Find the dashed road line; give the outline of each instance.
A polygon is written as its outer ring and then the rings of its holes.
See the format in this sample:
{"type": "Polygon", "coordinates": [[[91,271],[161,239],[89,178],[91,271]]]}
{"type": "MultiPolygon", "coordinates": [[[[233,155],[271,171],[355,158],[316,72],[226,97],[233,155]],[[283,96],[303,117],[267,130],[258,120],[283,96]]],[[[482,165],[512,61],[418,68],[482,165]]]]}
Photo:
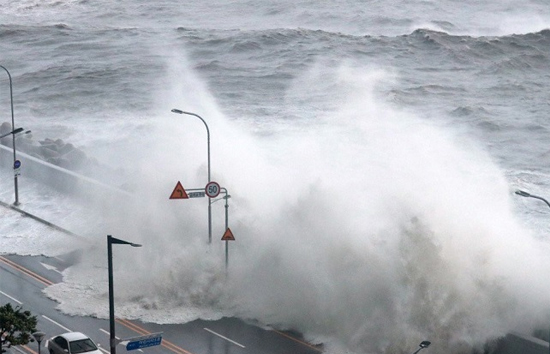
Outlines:
{"type": "Polygon", "coordinates": [[[63,329],[68,332],[73,332],[73,331],[62,325],[48,317],[44,315],[42,315],[43,318],[49,321],[63,329]]]}
{"type": "Polygon", "coordinates": [[[202,328],[205,330],[225,340],[238,346],[242,348],[246,348],[245,346],[239,343],[224,336],[208,328],[202,328]]]}
{"type": "Polygon", "coordinates": [[[22,305],[22,302],[7,294],[1,291],[0,292],[0,293],[9,298],[13,301],[19,304],[20,305],[22,305]]]}

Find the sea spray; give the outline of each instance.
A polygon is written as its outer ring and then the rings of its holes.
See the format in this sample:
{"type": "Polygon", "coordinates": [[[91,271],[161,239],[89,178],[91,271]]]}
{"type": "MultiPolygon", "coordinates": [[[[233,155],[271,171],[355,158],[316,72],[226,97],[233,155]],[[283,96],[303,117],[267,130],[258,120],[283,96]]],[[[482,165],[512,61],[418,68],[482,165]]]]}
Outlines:
{"type": "MultiPolygon", "coordinates": [[[[178,178],[187,188],[205,185],[204,138],[200,122],[175,117],[166,124],[158,144],[136,162],[140,174],[134,175],[136,191],[140,196],[129,209],[112,214],[106,209],[105,218],[114,235],[144,244],[143,250],[116,250],[117,310],[123,316],[162,323],[178,323],[201,317],[237,316],[280,328],[296,328],[314,342],[325,342],[329,350],[342,347],[354,352],[397,353],[415,347],[421,339],[432,340],[431,353],[466,352],[512,330],[529,331],[529,327],[541,322],[550,305],[538,295],[548,290],[539,273],[548,265],[541,250],[545,248],[520,226],[511,207],[510,192],[501,170],[473,140],[388,104],[378,87],[390,79],[385,72],[368,68],[343,67],[310,77],[306,72],[301,80],[315,86],[315,77],[332,78],[336,109],[294,126],[284,121],[277,135],[255,135],[244,125],[235,126],[223,114],[198,106],[192,108],[199,113],[206,111],[213,134],[214,178],[230,191],[230,225],[237,240],[231,244],[228,277],[224,276],[222,235],[223,208],[217,203],[214,244],[206,245],[205,200],[169,201],[168,197],[178,178]],[[149,166],[164,166],[162,174],[149,166]]],[[[60,308],[72,314],[91,314],[106,317],[106,283],[100,255],[102,240],[79,265],[66,271],[65,282],[48,288],[45,292],[60,302],[60,308]],[[87,301],[74,309],[71,298],[85,294],[87,301]],[[81,276],[74,276],[77,269],[89,269],[84,286],[81,276]]],[[[156,129],[149,142],[160,136],[156,129]]],[[[166,118],[163,111],[154,121],[166,118]]]]}

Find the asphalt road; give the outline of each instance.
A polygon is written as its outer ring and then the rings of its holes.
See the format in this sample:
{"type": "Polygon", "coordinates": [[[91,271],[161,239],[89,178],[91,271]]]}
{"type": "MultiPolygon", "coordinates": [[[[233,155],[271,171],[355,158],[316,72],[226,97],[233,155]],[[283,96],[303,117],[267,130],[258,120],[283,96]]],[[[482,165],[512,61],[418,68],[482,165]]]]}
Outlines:
{"type": "MultiPolygon", "coordinates": [[[[236,318],[225,318],[215,321],[197,320],[186,324],[162,325],[116,318],[116,337],[121,338],[130,338],[160,332],[164,332],[161,345],[130,351],[136,354],[146,353],[155,354],[240,354],[246,353],[265,354],[322,354],[322,347],[312,345],[304,341],[298,333],[264,329],[236,318]]],[[[30,257],[11,255],[0,256],[0,304],[10,303],[14,306],[21,305],[24,310],[30,310],[38,319],[37,329],[46,333],[46,338],[50,338],[58,334],[70,331],[77,331],[85,333],[95,341],[105,353],[109,353],[109,320],[90,317],[68,316],[56,309],[57,303],[44,295],[43,289],[62,280],[60,272],[66,265],[62,258],[30,257]]],[[[12,352],[33,353],[39,353],[38,343],[30,343],[26,346],[13,348],[12,352]]],[[[127,352],[125,344],[118,344],[117,353],[122,354],[127,352]]],[[[39,352],[47,354],[47,350],[44,346],[44,339],[39,352]]]]}

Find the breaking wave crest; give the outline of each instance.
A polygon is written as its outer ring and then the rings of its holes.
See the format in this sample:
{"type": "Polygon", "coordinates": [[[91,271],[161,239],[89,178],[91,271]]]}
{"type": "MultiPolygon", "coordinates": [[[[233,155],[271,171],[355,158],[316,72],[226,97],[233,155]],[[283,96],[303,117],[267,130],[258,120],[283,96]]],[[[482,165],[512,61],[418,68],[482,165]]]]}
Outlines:
{"type": "MultiPolygon", "coordinates": [[[[134,175],[139,199],[126,211],[106,211],[101,226],[145,245],[141,251],[117,249],[117,310],[120,316],[162,323],[231,316],[257,320],[266,325],[300,330],[313,342],[324,342],[330,352],[374,352],[395,353],[416,346],[420,340],[431,339],[433,353],[465,353],[515,329],[529,330],[544,319],[550,304],[537,294],[550,291],[539,270],[547,268],[547,246],[534,239],[513,214],[508,185],[502,173],[486,152],[465,136],[438,127],[416,115],[387,105],[376,87],[394,79],[386,72],[365,68],[340,67],[320,74],[315,70],[303,74],[289,90],[331,84],[338,92],[331,98],[338,111],[289,125],[284,119],[272,135],[254,135],[252,127],[235,124],[221,114],[205,92],[199,97],[217,136],[212,149],[217,153],[214,178],[230,191],[230,225],[237,240],[230,244],[230,258],[227,276],[223,264],[223,246],[215,237],[212,245],[205,244],[204,203],[177,205],[163,197],[177,175],[188,186],[198,186],[205,177],[205,164],[193,164],[201,154],[204,141],[182,128],[180,121],[170,122],[151,138],[163,137],[149,154],[140,154],[140,175],[134,175]],[[152,163],[166,167],[161,175],[148,168],[152,163]],[[188,160],[185,170],[168,162],[188,160]],[[166,138],[166,127],[177,139],[166,138]]],[[[107,317],[107,290],[102,241],[85,251],[81,263],[66,270],[64,283],[49,287],[45,293],[58,301],[63,312],[107,317]],[[75,296],[87,301],[73,302],[75,296]]],[[[216,204],[215,232],[223,232],[222,202],[216,204]]],[[[191,72],[177,73],[188,81],[181,86],[203,87],[191,72]]],[[[190,100],[176,90],[174,101],[190,100]]]]}

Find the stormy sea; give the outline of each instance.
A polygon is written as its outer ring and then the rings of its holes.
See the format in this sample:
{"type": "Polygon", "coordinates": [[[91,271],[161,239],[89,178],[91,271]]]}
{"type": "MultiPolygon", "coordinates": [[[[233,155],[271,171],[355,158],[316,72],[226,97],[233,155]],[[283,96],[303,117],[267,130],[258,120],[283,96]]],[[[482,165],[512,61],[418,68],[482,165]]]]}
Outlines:
{"type": "MultiPolygon", "coordinates": [[[[323,343],[326,353],[403,353],[425,339],[431,340],[430,354],[469,353],[512,331],[531,335],[547,327],[550,316],[550,209],[543,201],[517,195],[516,189],[550,199],[550,8],[546,0],[461,1],[439,0],[213,1],[0,0],[0,93],[0,125],[32,130],[16,138],[22,152],[115,188],[120,192],[77,197],[77,193],[26,173],[23,165],[18,179],[20,207],[82,236],[77,239],[43,227],[8,210],[0,209],[0,254],[57,256],[78,250],[81,260],[63,272],[64,281],[44,290],[66,314],[107,317],[107,280],[105,276],[105,234],[143,244],[139,252],[120,249],[117,264],[117,315],[157,323],[183,323],[199,318],[237,317],[275,328],[299,330],[310,343],[323,343]],[[204,189],[209,176],[224,189],[211,205],[213,243],[208,243],[207,198],[168,199],[179,181],[185,189],[204,189]],[[226,221],[236,239],[229,244],[229,267],[224,267],[226,221]],[[193,114],[175,114],[173,108],[193,114]]],[[[11,164],[0,165],[0,201],[12,204],[15,186],[11,164]]],[[[10,148],[11,135],[0,142],[10,148]]]]}

